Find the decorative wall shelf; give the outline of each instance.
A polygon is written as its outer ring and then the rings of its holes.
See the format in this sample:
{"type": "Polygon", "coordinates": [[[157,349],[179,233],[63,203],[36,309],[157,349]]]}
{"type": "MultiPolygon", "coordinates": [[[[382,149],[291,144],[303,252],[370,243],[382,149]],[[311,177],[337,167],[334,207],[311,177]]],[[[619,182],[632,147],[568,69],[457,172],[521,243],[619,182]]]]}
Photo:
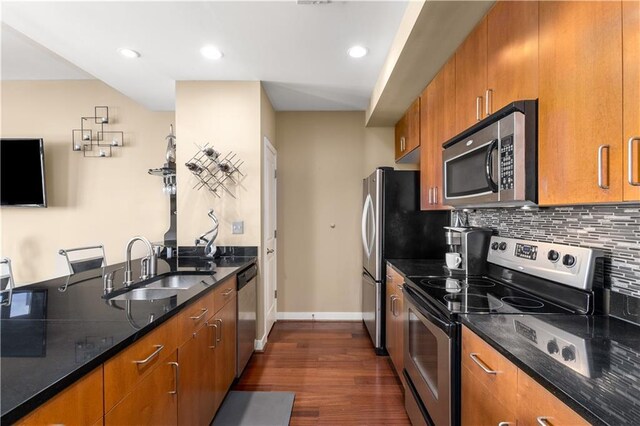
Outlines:
{"type": "Polygon", "coordinates": [[[109,111],[108,106],[94,106],[94,116],[84,116],[80,118],[81,124],[80,129],[72,129],[72,151],[83,152],[83,157],[94,157],[103,158],[112,156],[112,148],[117,147],[122,147],[124,144],[124,131],[105,130],[105,125],[110,124],[109,111]]]}
{"type": "Polygon", "coordinates": [[[198,190],[206,188],[217,197],[221,197],[221,191],[225,192],[234,198],[236,198],[229,188],[230,185],[238,184],[241,179],[245,176],[240,169],[244,162],[237,157],[235,153],[231,152],[224,156],[206,143],[203,147],[198,146],[198,151],[185,165],[198,180],[198,182],[193,188],[198,190]]]}

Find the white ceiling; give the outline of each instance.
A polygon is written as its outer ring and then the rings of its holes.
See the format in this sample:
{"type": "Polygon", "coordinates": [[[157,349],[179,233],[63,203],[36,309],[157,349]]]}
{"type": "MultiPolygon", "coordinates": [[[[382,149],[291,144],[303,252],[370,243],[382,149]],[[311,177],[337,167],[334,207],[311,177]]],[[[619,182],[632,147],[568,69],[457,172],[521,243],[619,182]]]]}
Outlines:
{"type": "Polygon", "coordinates": [[[366,110],[375,83],[407,5],[407,1],[353,1],[316,5],[301,5],[294,0],[252,2],[2,2],[1,20],[12,28],[2,31],[2,79],[45,79],[86,78],[92,75],[153,110],[175,110],[175,80],[262,80],[276,110],[366,110]],[[204,44],[214,44],[223,51],[224,57],[217,61],[205,60],[198,51],[204,44]],[[353,44],[362,44],[370,50],[363,59],[353,59],[345,53],[353,44]],[[116,50],[121,47],[130,47],[143,55],[133,60],[123,58],[116,50]]]}

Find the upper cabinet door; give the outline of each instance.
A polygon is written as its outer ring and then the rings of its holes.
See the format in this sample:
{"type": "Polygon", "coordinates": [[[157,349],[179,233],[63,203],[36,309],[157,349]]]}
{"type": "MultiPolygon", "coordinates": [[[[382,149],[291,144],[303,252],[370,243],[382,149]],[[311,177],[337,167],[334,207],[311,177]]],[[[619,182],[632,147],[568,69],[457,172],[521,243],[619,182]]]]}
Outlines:
{"type": "Polygon", "coordinates": [[[455,54],[456,90],[456,133],[460,133],[477,122],[484,118],[484,99],[487,81],[487,17],[481,21],[460,46],[455,54]]]}
{"type": "Polygon", "coordinates": [[[640,1],[623,1],[623,63],[624,129],[623,135],[624,163],[623,181],[624,185],[624,201],[640,201],[640,1]]]}
{"type": "Polygon", "coordinates": [[[485,114],[490,114],[514,101],[525,99],[538,99],[538,1],[499,1],[490,11],[487,18],[487,44],[488,48],[487,87],[485,94],[485,114]]]}
{"type": "Polygon", "coordinates": [[[411,105],[405,113],[403,117],[398,121],[395,127],[395,157],[397,162],[407,162],[412,163],[418,161],[418,155],[406,155],[413,152],[416,148],[420,146],[420,100],[418,97],[411,105]]]}
{"type": "Polygon", "coordinates": [[[622,39],[622,2],[549,2],[539,2],[539,202],[543,205],[582,204],[618,201],[622,200],[622,39]]]}

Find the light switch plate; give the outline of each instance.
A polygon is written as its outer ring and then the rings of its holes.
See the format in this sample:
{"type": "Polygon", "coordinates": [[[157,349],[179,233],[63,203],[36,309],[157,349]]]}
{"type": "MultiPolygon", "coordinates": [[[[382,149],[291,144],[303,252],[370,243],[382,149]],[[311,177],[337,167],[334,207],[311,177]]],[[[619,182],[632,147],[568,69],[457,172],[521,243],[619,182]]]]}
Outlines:
{"type": "Polygon", "coordinates": [[[232,223],[232,234],[243,234],[244,232],[244,222],[242,221],[237,221],[232,223]]]}

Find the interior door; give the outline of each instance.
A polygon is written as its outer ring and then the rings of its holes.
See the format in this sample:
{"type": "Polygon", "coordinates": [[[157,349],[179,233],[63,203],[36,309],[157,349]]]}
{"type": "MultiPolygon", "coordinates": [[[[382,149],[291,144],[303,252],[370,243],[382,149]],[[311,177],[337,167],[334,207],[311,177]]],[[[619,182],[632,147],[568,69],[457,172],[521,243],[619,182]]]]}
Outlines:
{"type": "Polygon", "coordinates": [[[277,240],[276,226],[277,222],[276,187],[277,178],[276,174],[277,164],[277,152],[269,140],[265,136],[264,141],[264,166],[263,170],[264,176],[264,211],[263,224],[264,234],[263,255],[264,263],[263,273],[265,309],[265,327],[263,338],[267,337],[276,320],[277,306],[277,250],[276,252],[277,240]]]}

